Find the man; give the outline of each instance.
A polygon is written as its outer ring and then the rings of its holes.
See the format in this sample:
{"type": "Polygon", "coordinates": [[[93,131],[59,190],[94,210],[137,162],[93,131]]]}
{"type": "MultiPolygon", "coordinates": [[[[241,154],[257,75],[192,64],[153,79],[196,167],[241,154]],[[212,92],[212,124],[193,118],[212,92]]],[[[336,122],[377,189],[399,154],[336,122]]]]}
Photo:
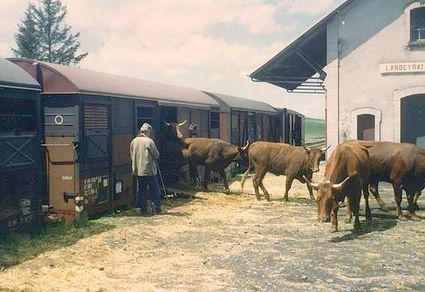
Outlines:
{"type": "Polygon", "coordinates": [[[144,123],[140,129],[140,134],[132,140],[130,147],[130,154],[132,162],[132,167],[133,175],[137,176],[138,186],[138,204],[141,211],[142,215],[147,215],[147,187],[149,186],[153,208],[153,212],[158,215],[161,211],[160,204],[160,190],[157,178],[157,165],[156,161],[160,156],[154,141],[151,139],[152,127],[148,123],[144,123]]]}

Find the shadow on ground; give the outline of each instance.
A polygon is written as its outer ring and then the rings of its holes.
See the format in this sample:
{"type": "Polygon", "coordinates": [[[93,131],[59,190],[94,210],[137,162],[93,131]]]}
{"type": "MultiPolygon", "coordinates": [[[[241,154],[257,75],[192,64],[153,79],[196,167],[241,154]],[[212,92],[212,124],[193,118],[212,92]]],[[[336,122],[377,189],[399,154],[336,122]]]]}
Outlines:
{"type": "Polygon", "coordinates": [[[394,212],[390,211],[379,211],[375,209],[376,212],[372,214],[372,220],[370,221],[365,220],[361,222],[359,230],[355,231],[354,230],[350,233],[342,236],[332,238],[330,241],[335,243],[340,242],[352,240],[356,239],[366,234],[376,232],[382,232],[393,228],[397,225],[398,221],[395,217],[394,212]]]}
{"type": "Polygon", "coordinates": [[[90,237],[94,235],[102,233],[115,228],[116,226],[112,224],[107,224],[94,221],[88,221],[82,228],[76,228],[72,226],[67,227],[60,223],[49,225],[38,235],[31,239],[27,236],[20,234],[9,234],[3,242],[0,242],[0,271],[32,259],[43,253],[59,249],[77,243],[79,240],[90,237]]]}

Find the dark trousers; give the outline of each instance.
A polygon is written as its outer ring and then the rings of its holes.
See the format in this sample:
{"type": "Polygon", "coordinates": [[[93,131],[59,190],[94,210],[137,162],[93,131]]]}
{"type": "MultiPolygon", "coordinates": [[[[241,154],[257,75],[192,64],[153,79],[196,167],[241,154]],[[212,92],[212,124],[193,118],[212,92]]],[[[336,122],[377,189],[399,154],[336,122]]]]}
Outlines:
{"type": "Polygon", "coordinates": [[[159,184],[156,176],[137,176],[138,186],[138,206],[142,212],[147,212],[147,188],[149,187],[151,198],[153,210],[154,212],[158,213],[161,211],[160,202],[160,195],[161,197],[159,184]]]}

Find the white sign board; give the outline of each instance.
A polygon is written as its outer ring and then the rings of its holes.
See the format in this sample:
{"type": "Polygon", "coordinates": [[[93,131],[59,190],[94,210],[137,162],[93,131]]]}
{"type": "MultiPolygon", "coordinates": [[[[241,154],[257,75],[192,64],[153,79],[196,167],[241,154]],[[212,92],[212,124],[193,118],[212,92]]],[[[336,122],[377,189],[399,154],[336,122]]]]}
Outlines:
{"type": "Polygon", "coordinates": [[[425,62],[414,62],[410,63],[392,63],[380,64],[380,72],[381,74],[402,73],[416,73],[421,72],[425,73],[425,62]]]}

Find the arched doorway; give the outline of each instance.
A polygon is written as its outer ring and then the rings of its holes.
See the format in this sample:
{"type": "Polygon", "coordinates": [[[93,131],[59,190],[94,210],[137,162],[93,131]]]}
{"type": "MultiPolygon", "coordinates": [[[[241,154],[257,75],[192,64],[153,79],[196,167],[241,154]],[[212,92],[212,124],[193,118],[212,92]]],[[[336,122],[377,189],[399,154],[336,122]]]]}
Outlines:
{"type": "Polygon", "coordinates": [[[374,141],[375,139],[375,116],[371,114],[362,114],[357,116],[357,140],[374,141]]]}
{"type": "Polygon", "coordinates": [[[416,144],[425,147],[425,94],[418,94],[405,97],[401,99],[401,142],[406,142],[416,144]]]}

